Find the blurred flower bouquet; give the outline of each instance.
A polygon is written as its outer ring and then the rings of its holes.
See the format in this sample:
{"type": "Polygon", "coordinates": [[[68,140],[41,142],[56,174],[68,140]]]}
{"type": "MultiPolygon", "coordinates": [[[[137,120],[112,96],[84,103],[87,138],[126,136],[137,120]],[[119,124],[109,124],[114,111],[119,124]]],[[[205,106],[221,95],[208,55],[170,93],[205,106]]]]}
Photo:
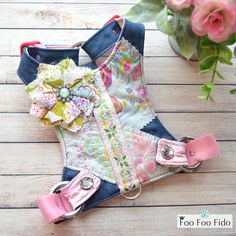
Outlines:
{"type": "MultiPolygon", "coordinates": [[[[224,75],[219,71],[218,67],[219,63],[230,65],[233,65],[232,61],[233,55],[236,56],[236,48],[235,44],[236,40],[236,0],[153,0],[143,0],[130,9],[126,16],[130,19],[137,22],[150,22],[155,21],[158,29],[175,41],[182,56],[189,60],[196,52],[199,60],[199,69],[200,73],[211,73],[211,80],[207,83],[201,86],[201,94],[199,98],[213,101],[211,93],[215,86],[215,78],[224,79],[224,75]]],[[[229,92],[236,95],[236,89],[234,89],[229,92]]]]}

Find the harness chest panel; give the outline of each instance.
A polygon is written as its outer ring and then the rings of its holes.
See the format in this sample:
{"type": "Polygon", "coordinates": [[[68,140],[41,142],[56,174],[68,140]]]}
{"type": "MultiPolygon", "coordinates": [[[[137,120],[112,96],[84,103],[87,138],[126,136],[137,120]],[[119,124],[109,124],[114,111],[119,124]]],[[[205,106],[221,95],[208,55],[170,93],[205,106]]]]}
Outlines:
{"type": "Polygon", "coordinates": [[[39,47],[32,47],[24,48],[18,72],[19,76],[26,85],[26,90],[32,100],[30,113],[38,118],[43,125],[54,127],[61,144],[64,157],[64,167],[62,181],[68,181],[55,186],[50,194],[39,199],[37,203],[49,222],[57,222],[70,217],[80,211],[89,209],[121,193],[125,198],[132,199],[141,194],[141,186],[178,172],[182,170],[187,171],[193,171],[200,167],[203,161],[214,157],[219,154],[219,148],[214,138],[211,134],[197,140],[185,139],[186,143],[177,141],[164,127],[155,114],[150,103],[145,85],[143,67],[144,26],[130,22],[124,18],[120,18],[111,22],[100,30],[79,48],[52,49],[39,47]],[[88,63],[82,66],[79,60],[81,48],[86,53],[90,59],[88,63]],[[130,197],[125,194],[137,189],[140,191],[134,197],[130,197]],[[52,205],[58,209],[54,210],[48,207],[52,205]]]}

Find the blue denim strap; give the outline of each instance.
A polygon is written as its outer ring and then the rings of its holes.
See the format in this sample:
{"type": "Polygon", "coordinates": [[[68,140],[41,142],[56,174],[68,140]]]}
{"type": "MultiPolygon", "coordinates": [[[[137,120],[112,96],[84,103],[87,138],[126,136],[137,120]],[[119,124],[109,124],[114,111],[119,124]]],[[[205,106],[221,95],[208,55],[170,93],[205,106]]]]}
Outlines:
{"type": "Polygon", "coordinates": [[[145,29],[143,24],[135,23],[131,22],[126,19],[125,24],[123,30],[120,28],[119,24],[115,21],[111,22],[96,33],[87,41],[82,45],[83,50],[88,54],[93,61],[94,61],[101,56],[108,50],[113,47],[115,43],[119,40],[119,38],[123,37],[139,50],[139,51],[143,56],[144,47],[144,43],[145,29]]]}
{"type": "Polygon", "coordinates": [[[20,63],[18,68],[17,73],[20,78],[26,85],[33,81],[37,78],[38,68],[38,67],[40,63],[53,64],[59,63],[62,59],[70,58],[74,60],[77,65],[78,63],[78,59],[79,49],[69,49],[71,48],[63,49],[52,49],[48,48],[30,47],[24,47],[20,63]]]}
{"type": "MultiPolygon", "coordinates": [[[[122,30],[117,22],[118,21],[113,21],[108,24],[101,29],[85,42],[82,47],[85,52],[91,57],[92,63],[84,65],[93,69],[95,66],[94,61],[108,50],[113,47],[115,43],[119,40],[119,38],[123,37],[136,47],[143,55],[144,35],[144,25],[137,23],[133,23],[125,19],[125,24],[122,30]]],[[[37,74],[37,70],[40,63],[55,64],[66,58],[71,58],[78,65],[79,48],[71,49],[73,48],[61,49],[54,49],[34,47],[27,47],[29,48],[24,48],[22,56],[19,67],[17,71],[18,75],[25,84],[29,84],[31,82],[36,79],[37,74]]]]}

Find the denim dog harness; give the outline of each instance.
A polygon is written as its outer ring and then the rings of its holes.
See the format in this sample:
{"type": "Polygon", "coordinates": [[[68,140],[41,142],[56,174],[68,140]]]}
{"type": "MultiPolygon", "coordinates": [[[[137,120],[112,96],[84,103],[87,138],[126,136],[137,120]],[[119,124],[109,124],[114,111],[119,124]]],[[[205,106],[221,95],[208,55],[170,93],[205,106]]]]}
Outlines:
{"type": "Polygon", "coordinates": [[[49,223],[57,223],[72,217],[79,212],[88,210],[105,201],[119,194],[128,199],[135,199],[141,192],[141,186],[180,171],[194,171],[198,169],[203,161],[219,155],[219,147],[212,134],[196,139],[186,137],[178,141],[167,131],[155,115],[148,98],[144,80],[143,67],[144,27],[142,24],[133,23],[124,18],[120,18],[110,22],[78,48],[66,48],[60,47],[52,48],[39,44],[31,46],[24,45],[20,65],[17,72],[19,76],[26,85],[26,90],[32,100],[30,114],[37,117],[43,125],[54,126],[64,154],[64,167],[62,181],[54,186],[48,194],[38,199],[37,204],[49,223]],[[89,58],[89,62],[83,63],[82,51],[89,58]],[[134,196],[129,194],[136,189],[134,196]]]}

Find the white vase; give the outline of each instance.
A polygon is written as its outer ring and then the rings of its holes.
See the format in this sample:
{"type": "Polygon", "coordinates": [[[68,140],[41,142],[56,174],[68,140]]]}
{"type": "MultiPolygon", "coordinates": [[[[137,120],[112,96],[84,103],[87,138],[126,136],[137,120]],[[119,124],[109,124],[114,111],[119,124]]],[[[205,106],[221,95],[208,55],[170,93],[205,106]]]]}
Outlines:
{"type": "MultiPolygon", "coordinates": [[[[182,54],[176,42],[173,37],[169,36],[168,35],[168,40],[170,45],[172,49],[177,55],[182,57],[182,58],[186,59],[182,54]]],[[[193,55],[190,59],[192,61],[198,61],[199,59],[198,53],[197,50],[196,50],[193,55]]]]}

